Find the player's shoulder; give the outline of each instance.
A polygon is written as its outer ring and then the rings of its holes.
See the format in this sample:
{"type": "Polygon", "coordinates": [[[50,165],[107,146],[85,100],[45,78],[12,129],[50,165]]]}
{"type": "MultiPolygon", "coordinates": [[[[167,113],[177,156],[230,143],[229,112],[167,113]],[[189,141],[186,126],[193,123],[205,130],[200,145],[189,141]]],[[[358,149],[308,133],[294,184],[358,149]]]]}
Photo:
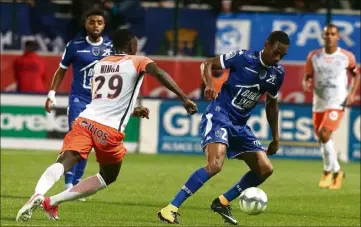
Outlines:
{"type": "Polygon", "coordinates": [[[320,56],[323,52],[323,48],[319,48],[317,49],[311,50],[308,55],[308,58],[312,58],[314,56],[320,56]]]}
{"type": "Polygon", "coordinates": [[[344,54],[345,55],[350,59],[356,58],[355,57],[355,55],[351,52],[345,49],[341,48],[340,49],[340,53],[344,54]]]}
{"type": "Polygon", "coordinates": [[[103,37],[103,41],[102,45],[109,47],[113,47],[112,40],[107,37],[103,37]]]}
{"type": "Polygon", "coordinates": [[[276,64],[272,66],[273,70],[277,72],[279,74],[280,74],[284,75],[285,73],[285,69],[282,65],[278,64],[276,64]]]}

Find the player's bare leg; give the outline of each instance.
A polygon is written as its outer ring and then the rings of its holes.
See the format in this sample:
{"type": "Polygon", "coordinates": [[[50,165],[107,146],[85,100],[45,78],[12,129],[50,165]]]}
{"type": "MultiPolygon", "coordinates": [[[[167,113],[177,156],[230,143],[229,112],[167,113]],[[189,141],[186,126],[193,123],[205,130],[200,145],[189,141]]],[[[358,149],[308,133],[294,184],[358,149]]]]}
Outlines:
{"type": "Polygon", "coordinates": [[[319,183],[319,187],[321,188],[340,189],[342,185],[343,178],[345,177],[345,173],[341,169],[338,161],[337,154],[334,148],[333,142],[331,138],[332,130],[325,127],[321,127],[318,132],[318,136],[321,143],[321,150],[324,163],[324,171],[322,175],[319,183]]]}
{"type": "Polygon", "coordinates": [[[120,171],[122,162],[108,165],[100,165],[100,169],[98,173],[85,179],[80,181],[77,185],[56,195],[50,197],[46,197],[44,200],[43,206],[46,212],[49,219],[54,219],[52,214],[50,211],[58,206],[60,203],[90,196],[105,188],[109,185],[116,181],[120,171]]]}
{"type": "MultiPolygon", "coordinates": [[[[188,197],[192,195],[207,181],[212,177],[221,171],[223,164],[226,152],[226,145],[222,143],[211,143],[206,146],[205,150],[206,154],[207,164],[205,168],[201,168],[197,170],[192,174],[188,180],[169,205],[163,208],[157,213],[160,220],[170,223],[174,223],[179,224],[178,215],[179,217],[178,209],[181,205],[188,197]]],[[[218,212],[218,208],[217,207],[215,211],[218,212]]]]}
{"type": "MultiPolygon", "coordinates": [[[[32,215],[32,212],[42,204],[44,200],[44,195],[60,178],[65,172],[72,168],[73,165],[80,159],[80,155],[76,152],[72,151],[65,151],[59,155],[55,163],[54,163],[47,168],[38,181],[36,186],[34,195],[30,198],[28,202],[19,210],[16,217],[16,221],[26,221],[30,219],[32,215]]],[[[57,219],[56,209],[53,209],[52,212],[55,219],[57,219]]]]}

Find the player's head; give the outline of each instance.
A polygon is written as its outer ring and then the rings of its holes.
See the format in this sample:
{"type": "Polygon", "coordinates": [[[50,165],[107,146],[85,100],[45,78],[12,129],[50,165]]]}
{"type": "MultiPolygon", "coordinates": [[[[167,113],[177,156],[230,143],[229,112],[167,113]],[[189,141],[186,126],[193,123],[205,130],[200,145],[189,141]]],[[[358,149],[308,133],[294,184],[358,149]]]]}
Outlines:
{"type": "Polygon", "coordinates": [[[287,53],[290,42],[289,36],[285,32],[281,31],[273,31],[269,36],[266,41],[264,46],[264,50],[262,55],[262,59],[266,65],[273,65],[279,62],[287,53]]]}
{"type": "Polygon", "coordinates": [[[113,39],[113,47],[115,51],[116,54],[124,53],[132,55],[135,55],[137,51],[137,40],[134,34],[130,31],[126,29],[117,29],[114,34],[113,39]]]}
{"type": "Polygon", "coordinates": [[[85,13],[85,27],[87,31],[87,35],[91,37],[91,38],[95,40],[99,38],[104,29],[105,25],[105,16],[104,11],[103,11],[99,9],[91,9],[85,13]]]}
{"type": "Polygon", "coordinates": [[[325,47],[333,47],[338,45],[338,40],[340,39],[338,27],[336,25],[332,24],[327,24],[324,28],[322,36],[324,40],[324,43],[325,47]]]}
{"type": "Polygon", "coordinates": [[[39,46],[37,42],[35,41],[28,40],[30,41],[26,41],[25,44],[25,52],[33,52],[37,51],[37,50],[39,46]]]}

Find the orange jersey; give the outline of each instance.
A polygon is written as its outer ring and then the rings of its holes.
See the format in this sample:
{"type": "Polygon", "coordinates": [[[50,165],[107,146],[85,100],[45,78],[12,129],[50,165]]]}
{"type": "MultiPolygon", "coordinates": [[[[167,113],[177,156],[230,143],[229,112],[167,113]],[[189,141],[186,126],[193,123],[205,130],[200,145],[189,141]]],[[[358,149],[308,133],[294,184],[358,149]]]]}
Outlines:
{"type": "Polygon", "coordinates": [[[92,89],[92,102],[86,106],[86,108],[79,116],[95,121],[102,124],[116,129],[122,132],[124,131],[127,123],[133,111],[136,99],[137,99],[146,69],[145,68],[147,64],[153,61],[148,58],[143,56],[123,55],[119,55],[115,56],[110,56],[103,59],[94,66],[94,71],[92,89]]]}
{"type": "Polygon", "coordinates": [[[313,76],[314,85],[313,100],[313,112],[323,112],[329,109],[343,109],[343,105],[347,97],[348,93],[347,89],[348,85],[347,71],[356,68],[356,63],[355,56],[351,53],[338,47],[337,51],[332,54],[328,54],[322,49],[311,51],[308,56],[305,68],[305,73],[313,76]]]}

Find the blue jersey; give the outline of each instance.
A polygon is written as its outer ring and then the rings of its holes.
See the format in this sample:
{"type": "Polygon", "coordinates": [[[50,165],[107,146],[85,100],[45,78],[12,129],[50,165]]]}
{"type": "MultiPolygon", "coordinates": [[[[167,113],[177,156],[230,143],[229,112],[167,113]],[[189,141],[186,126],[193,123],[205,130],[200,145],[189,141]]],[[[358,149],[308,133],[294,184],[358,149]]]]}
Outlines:
{"type": "Polygon", "coordinates": [[[228,158],[235,158],[242,153],[247,152],[251,152],[264,151],[264,149],[253,133],[251,129],[246,123],[250,116],[252,110],[256,105],[261,96],[266,93],[272,98],[276,98],[283,81],[284,75],[284,69],[281,65],[268,66],[263,63],[260,57],[261,52],[244,50],[229,53],[220,56],[222,68],[227,69],[231,69],[227,80],[223,85],[218,97],[210,103],[202,117],[200,125],[201,141],[201,145],[203,149],[210,143],[224,143],[227,147],[227,154],[228,158]]]}
{"type": "Polygon", "coordinates": [[[229,77],[223,85],[221,90],[216,100],[212,101],[208,109],[221,112],[228,115],[230,121],[236,124],[245,124],[249,118],[252,110],[256,105],[260,97],[266,92],[271,98],[276,98],[284,78],[284,69],[281,65],[267,66],[262,62],[260,55],[261,52],[248,50],[243,50],[241,51],[235,51],[220,56],[221,64],[223,69],[230,69],[229,77]]]}
{"type": "Polygon", "coordinates": [[[86,37],[80,37],[73,40],[68,43],[64,52],[60,63],[60,67],[66,69],[72,64],[73,70],[73,76],[70,94],[69,96],[68,119],[69,128],[71,129],[72,124],[79,115],[91,101],[91,79],[93,75],[93,68],[96,63],[103,58],[112,54],[112,44],[110,40],[103,38],[97,43],[93,43],[86,37]]]}
{"type": "Polygon", "coordinates": [[[73,40],[68,43],[64,52],[61,60],[60,67],[66,69],[72,64],[73,70],[73,76],[70,94],[70,96],[74,96],[83,101],[89,103],[91,99],[91,87],[90,85],[93,74],[93,68],[96,63],[103,58],[112,54],[112,45],[111,41],[103,38],[97,43],[92,43],[87,37],[73,40]]]}

